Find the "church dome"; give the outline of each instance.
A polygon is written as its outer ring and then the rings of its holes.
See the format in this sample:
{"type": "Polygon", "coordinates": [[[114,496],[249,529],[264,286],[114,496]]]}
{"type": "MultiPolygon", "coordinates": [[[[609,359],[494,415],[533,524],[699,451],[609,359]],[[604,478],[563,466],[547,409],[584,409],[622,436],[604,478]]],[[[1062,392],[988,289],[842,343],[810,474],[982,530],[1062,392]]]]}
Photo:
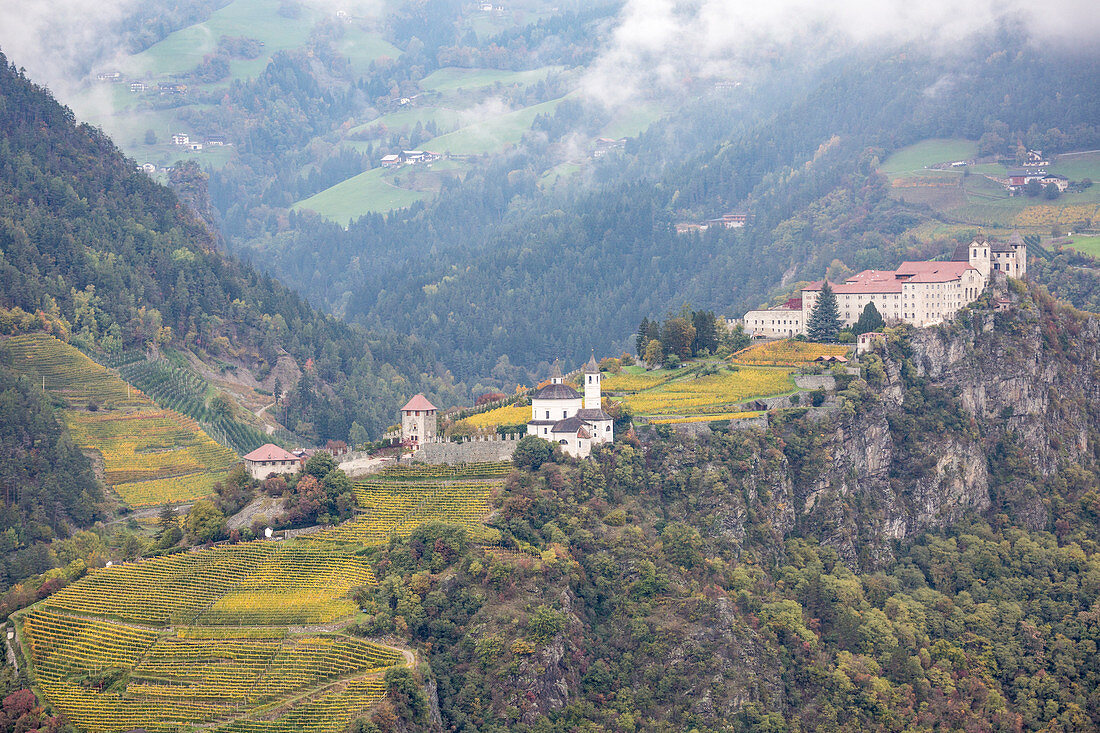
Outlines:
{"type": "Polygon", "coordinates": [[[582,396],[574,389],[567,385],[558,383],[545,386],[533,395],[533,399],[567,400],[572,399],[578,399],[582,396]]]}

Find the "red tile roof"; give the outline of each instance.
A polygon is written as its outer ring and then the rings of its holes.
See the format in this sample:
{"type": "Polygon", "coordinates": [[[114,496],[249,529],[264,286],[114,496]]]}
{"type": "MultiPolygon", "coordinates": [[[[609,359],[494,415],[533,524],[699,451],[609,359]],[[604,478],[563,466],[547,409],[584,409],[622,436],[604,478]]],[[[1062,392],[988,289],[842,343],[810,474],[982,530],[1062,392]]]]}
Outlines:
{"type": "Polygon", "coordinates": [[[897,271],[899,276],[912,275],[908,278],[908,282],[934,283],[947,282],[961,278],[964,272],[970,269],[974,269],[968,262],[954,261],[939,261],[937,262],[903,262],[897,271]]]}
{"type": "MultiPolygon", "coordinates": [[[[895,271],[865,270],[848,278],[842,283],[831,285],[835,294],[844,294],[901,293],[904,282],[929,283],[949,282],[959,279],[966,270],[973,269],[967,261],[923,261],[921,262],[903,262],[895,271]]],[[[802,291],[819,292],[824,281],[809,283],[802,291]]]]}
{"type": "Polygon", "coordinates": [[[423,394],[417,394],[406,403],[401,409],[401,411],[433,411],[438,409],[425,398],[423,394]]]}
{"type": "Polygon", "coordinates": [[[295,455],[276,445],[268,443],[262,446],[249,453],[242,458],[247,461],[259,462],[280,461],[295,461],[300,460],[295,455]]]}

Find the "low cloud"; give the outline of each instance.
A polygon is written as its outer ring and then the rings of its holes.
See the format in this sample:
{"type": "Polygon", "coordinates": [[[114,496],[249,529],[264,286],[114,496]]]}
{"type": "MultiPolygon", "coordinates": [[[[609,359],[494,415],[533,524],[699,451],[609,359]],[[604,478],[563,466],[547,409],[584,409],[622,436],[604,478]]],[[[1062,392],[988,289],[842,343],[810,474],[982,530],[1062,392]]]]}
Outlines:
{"type": "Polygon", "coordinates": [[[69,101],[80,83],[93,71],[103,70],[122,59],[123,47],[117,31],[119,26],[137,5],[136,0],[4,0],[0,5],[0,48],[15,67],[24,67],[32,80],[47,86],[65,101],[69,101]]]}
{"type": "Polygon", "coordinates": [[[588,95],[615,106],[648,94],[672,89],[690,78],[738,78],[758,67],[760,61],[808,44],[814,48],[843,48],[858,44],[887,44],[921,43],[931,51],[947,50],[972,34],[1006,23],[1021,24],[1037,40],[1075,43],[1094,40],[1100,32],[1100,17],[1092,0],[1051,0],[1042,4],[1024,0],[978,0],[967,3],[950,0],[785,0],[696,0],[671,4],[663,0],[626,0],[609,45],[585,75],[582,87],[588,95]]]}

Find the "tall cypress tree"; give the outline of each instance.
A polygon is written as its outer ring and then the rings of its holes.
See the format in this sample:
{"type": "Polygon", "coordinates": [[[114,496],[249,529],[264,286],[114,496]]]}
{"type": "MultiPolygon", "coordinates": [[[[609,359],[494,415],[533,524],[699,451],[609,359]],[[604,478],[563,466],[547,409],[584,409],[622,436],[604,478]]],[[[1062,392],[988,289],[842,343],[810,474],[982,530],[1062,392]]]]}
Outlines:
{"type": "Polygon", "coordinates": [[[644,358],[645,350],[648,343],[648,339],[649,321],[648,317],[644,317],[639,325],[636,337],[636,353],[640,358],[644,358]]]}
{"type": "Polygon", "coordinates": [[[873,302],[869,302],[864,309],[856,323],[852,329],[853,334],[857,336],[864,333],[875,331],[884,326],[885,324],[884,320],[873,302]]]}
{"type": "Polygon", "coordinates": [[[839,312],[836,297],[829,283],[824,281],[820,295],[812,311],[807,325],[808,337],[811,341],[820,342],[832,342],[836,340],[841,326],[839,312]]]}

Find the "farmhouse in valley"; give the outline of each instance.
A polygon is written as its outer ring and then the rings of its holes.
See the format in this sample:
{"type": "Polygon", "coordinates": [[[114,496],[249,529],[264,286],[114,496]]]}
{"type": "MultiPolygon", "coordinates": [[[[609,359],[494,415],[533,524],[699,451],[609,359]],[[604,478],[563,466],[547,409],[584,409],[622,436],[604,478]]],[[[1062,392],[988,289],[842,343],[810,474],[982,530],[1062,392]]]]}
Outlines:
{"type": "MultiPolygon", "coordinates": [[[[854,325],[869,303],[873,303],[886,323],[909,323],[919,327],[929,326],[952,319],[959,309],[978,298],[996,272],[1022,280],[1026,275],[1026,246],[1019,234],[1015,233],[1003,243],[978,236],[969,244],[959,245],[948,261],[903,262],[895,271],[865,270],[831,286],[835,294],[842,326],[854,325]]],[[[824,285],[822,281],[809,284],[801,290],[801,298],[793,298],[778,308],[751,310],[740,321],[748,335],[769,338],[782,338],[806,333],[810,316],[824,285]]]]}
{"type": "Polygon", "coordinates": [[[556,362],[551,373],[551,383],[541,388],[532,396],[532,419],[527,425],[527,434],[537,436],[560,445],[567,454],[578,457],[586,457],[590,455],[593,444],[613,441],[613,420],[601,407],[602,392],[600,371],[593,355],[583,369],[584,396],[565,383],[560,367],[556,362]]]}
{"type": "Polygon", "coordinates": [[[300,457],[276,445],[268,443],[245,455],[243,459],[249,472],[254,479],[263,480],[271,474],[285,474],[296,473],[302,464],[300,457]]]}

